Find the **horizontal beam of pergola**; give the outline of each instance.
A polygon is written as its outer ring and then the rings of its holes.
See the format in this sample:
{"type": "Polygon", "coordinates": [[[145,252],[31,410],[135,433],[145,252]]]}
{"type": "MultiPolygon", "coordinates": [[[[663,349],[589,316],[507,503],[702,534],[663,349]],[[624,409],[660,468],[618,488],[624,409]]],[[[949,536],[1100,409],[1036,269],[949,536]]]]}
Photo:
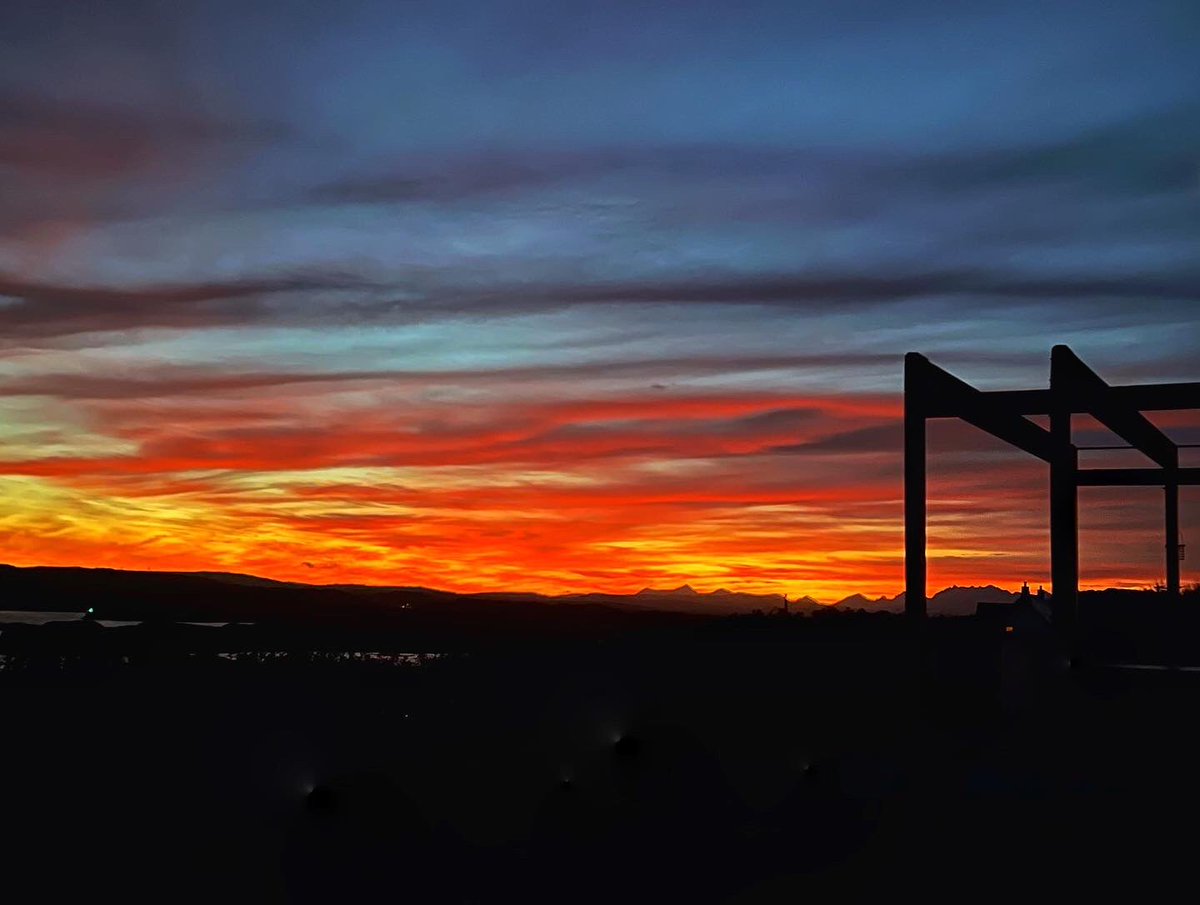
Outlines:
{"type": "Polygon", "coordinates": [[[1076,482],[1080,486],[1200,486],[1200,468],[1190,468],[1172,469],[1146,468],[1101,468],[1081,469],[1076,472],[1076,482]]]}
{"type": "MultiPolygon", "coordinates": [[[[1147,385],[1114,385],[1109,388],[1113,401],[1126,408],[1139,411],[1200,410],[1200,382],[1147,385]]],[[[1049,389],[979,391],[987,404],[1016,415],[1048,415],[1055,409],[1055,397],[1049,389]]],[[[940,406],[934,401],[926,407],[926,418],[957,418],[959,414],[948,406],[940,406]]],[[[1085,399],[1068,399],[1067,404],[1075,414],[1082,414],[1089,411],[1085,399]]]]}
{"type": "Polygon", "coordinates": [[[1139,411],[1123,404],[1112,394],[1112,388],[1089,367],[1066,345],[1055,345],[1052,351],[1051,385],[1053,390],[1085,406],[1085,411],[1116,435],[1163,468],[1174,468],[1178,466],[1178,450],[1174,443],[1139,411]]]}
{"type": "Polygon", "coordinates": [[[923,418],[936,417],[930,411],[945,412],[943,416],[959,418],[1019,449],[1048,462],[1052,460],[1054,449],[1049,432],[1023,417],[1000,406],[990,405],[984,393],[934,364],[918,353],[907,353],[905,361],[905,399],[909,415],[923,418]]]}

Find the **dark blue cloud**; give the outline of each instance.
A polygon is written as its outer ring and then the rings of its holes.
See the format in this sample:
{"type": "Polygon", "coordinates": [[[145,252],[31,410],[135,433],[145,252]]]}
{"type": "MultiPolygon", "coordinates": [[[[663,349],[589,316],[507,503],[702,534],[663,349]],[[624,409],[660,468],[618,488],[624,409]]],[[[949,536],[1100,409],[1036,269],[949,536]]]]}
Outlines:
{"type": "MultiPolygon", "coordinates": [[[[1197,333],[1195,241],[1200,225],[1200,90],[1194,58],[1200,17],[1189,3],[940,3],[624,2],[272,2],[115,2],[11,5],[0,12],[0,271],[7,275],[0,321],[24,337],[52,338],[88,330],[393,325],[564,313],[584,324],[606,305],[633,319],[649,308],[712,309],[694,324],[732,324],[749,345],[753,318],[777,334],[779,317],[837,320],[861,314],[863,329],[944,324],[936,340],[949,355],[983,348],[1003,318],[1023,319],[1046,346],[1065,333],[1115,351],[1114,334],[1145,337],[1167,322],[1176,328],[1160,359],[1179,362],[1197,333]]],[[[903,351],[860,337],[850,355],[903,351]]]]}

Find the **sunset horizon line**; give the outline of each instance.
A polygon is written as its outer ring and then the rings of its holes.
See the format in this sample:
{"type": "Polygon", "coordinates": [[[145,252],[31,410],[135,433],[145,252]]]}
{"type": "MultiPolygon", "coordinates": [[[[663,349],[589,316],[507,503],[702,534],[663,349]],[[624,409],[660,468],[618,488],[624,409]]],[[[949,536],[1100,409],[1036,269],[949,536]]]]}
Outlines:
{"type": "MultiPolygon", "coordinates": [[[[351,579],[340,581],[318,581],[275,577],[269,574],[225,568],[194,568],[190,569],[49,563],[26,563],[0,562],[0,569],[74,569],[170,575],[231,576],[318,588],[357,587],[384,590],[420,590],[460,596],[501,595],[521,597],[563,598],[593,596],[634,597],[647,592],[663,595],[673,593],[709,596],[721,593],[757,597],[782,597],[790,604],[808,602],[831,608],[858,596],[870,602],[896,602],[904,597],[902,582],[896,591],[855,591],[817,594],[810,592],[784,591],[761,586],[738,587],[736,582],[715,583],[683,576],[658,584],[649,584],[630,590],[605,589],[596,587],[570,590],[536,590],[525,587],[514,589],[497,588],[474,590],[433,585],[351,579]]],[[[1051,594],[1049,581],[1040,582],[1022,579],[1012,588],[1008,579],[980,579],[963,584],[953,582],[931,593],[927,600],[951,590],[994,589],[1017,595],[1022,585],[1051,594]]],[[[1161,579],[1133,578],[1116,582],[1080,582],[1080,591],[1156,591],[1161,585],[1161,579]]]]}

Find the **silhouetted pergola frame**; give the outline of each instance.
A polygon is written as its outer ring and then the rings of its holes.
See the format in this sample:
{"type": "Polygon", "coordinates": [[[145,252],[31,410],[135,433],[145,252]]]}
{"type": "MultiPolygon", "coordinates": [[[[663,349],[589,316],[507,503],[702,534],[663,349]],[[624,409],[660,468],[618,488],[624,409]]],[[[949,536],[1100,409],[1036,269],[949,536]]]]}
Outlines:
{"type": "Polygon", "coordinates": [[[922,620],[926,613],[927,573],[926,535],[927,531],[926,422],[934,418],[959,418],[1050,465],[1050,497],[1052,613],[1056,626],[1069,632],[1075,621],[1079,579],[1078,534],[1078,488],[1082,486],[1163,486],[1165,491],[1165,561],[1168,592],[1177,595],[1180,589],[1178,488],[1182,485],[1200,485],[1200,468],[1179,468],[1178,446],[1143,415],[1144,411],[1200,409],[1200,383],[1110,386],[1086,365],[1067,345],[1056,345],[1051,354],[1050,389],[984,392],[968,384],[916,353],[906,354],[904,381],[905,415],[905,538],[906,615],[922,620]],[[1072,415],[1088,414],[1155,463],[1153,468],[1079,468],[1078,450],[1072,439],[1072,415]],[[1029,415],[1049,415],[1049,431],[1028,419],[1029,415]]]}

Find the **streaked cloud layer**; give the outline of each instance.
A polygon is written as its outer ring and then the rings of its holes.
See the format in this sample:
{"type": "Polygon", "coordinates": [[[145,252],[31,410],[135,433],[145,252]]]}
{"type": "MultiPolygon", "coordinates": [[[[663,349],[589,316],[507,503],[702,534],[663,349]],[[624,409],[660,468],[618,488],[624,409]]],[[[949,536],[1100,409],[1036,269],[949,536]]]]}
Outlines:
{"type": "MultiPolygon", "coordinates": [[[[7,562],[246,570],[282,578],[425,584],[459,589],[626,590],[682,583],[818,595],[895,592],[901,582],[899,372],[903,352],[918,349],[984,387],[1045,385],[1050,345],[1066,341],[1114,382],[1200,378],[1200,72],[1195,61],[1200,19],[1192,3],[842,3],[558,4],[329,2],[233,4],[115,0],[104,5],[50,4],[0,11],[0,537],[7,562]]],[[[967,427],[934,427],[933,583],[1045,581],[1045,474],[967,427]]],[[[1158,496],[1089,490],[1084,496],[1085,578],[1092,584],[1149,583],[1161,574],[1158,496]]],[[[1180,442],[1198,442],[1194,420],[1156,416],[1180,442]]],[[[1185,495],[1185,533],[1200,534],[1193,498],[1185,495]]]]}

